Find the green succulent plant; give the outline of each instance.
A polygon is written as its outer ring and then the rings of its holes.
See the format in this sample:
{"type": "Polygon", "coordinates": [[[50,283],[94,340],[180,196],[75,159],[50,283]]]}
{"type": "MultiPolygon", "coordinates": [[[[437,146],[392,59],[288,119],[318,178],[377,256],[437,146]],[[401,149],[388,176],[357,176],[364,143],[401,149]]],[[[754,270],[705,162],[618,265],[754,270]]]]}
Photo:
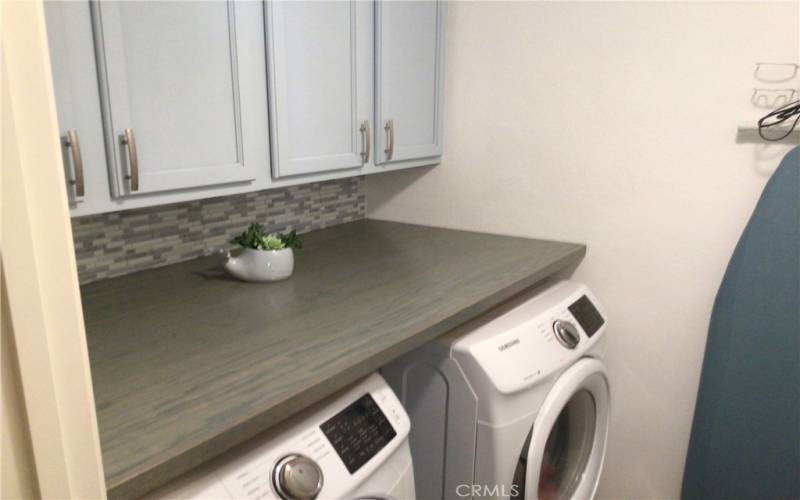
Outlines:
{"type": "Polygon", "coordinates": [[[257,223],[252,223],[244,232],[230,240],[231,243],[239,245],[246,248],[261,250],[277,250],[285,248],[295,248],[300,249],[302,245],[295,231],[287,233],[267,233],[261,225],[257,223]]]}
{"type": "Polygon", "coordinates": [[[262,236],[260,244],[260,249],[275,250],[281,249],[285,247],[285,245],[281,239],[277,234],[269,234],[265,236],[262,236]]]}

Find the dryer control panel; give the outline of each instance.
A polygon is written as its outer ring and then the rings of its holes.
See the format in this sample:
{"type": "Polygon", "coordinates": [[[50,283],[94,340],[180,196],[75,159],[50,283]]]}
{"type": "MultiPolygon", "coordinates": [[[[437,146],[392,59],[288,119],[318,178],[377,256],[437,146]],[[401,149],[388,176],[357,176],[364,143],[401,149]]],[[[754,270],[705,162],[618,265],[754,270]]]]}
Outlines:
{"type": "Polygon", "coordinates": [[[606,315],[594,294],[584,285],[563,280],[480,326],[454,343],[454,350],[467,354],[475,360],[500,392],[510,394],[532,385],[571,364],[595,346],[604,333],[607,325],[606,315]]]}
{"type": "Polygon", "coordinates": [[[276,428],[155,493],[150,498],[206,499],[211,498],[251,499],[338,498],[360,495],[359,486],[377,475],[388,478],[387,489],[400,480],[396,457],[406,441],[410,428],[410,421],[400,402],[380,375],[372,374],[343,393],[295,416],[276,428]]]}
{"type": "Polygon", "coordinates": [[[320,427],[349,472],[354,473],[358,470],[390,442],[397,434],[389,420],[370,394],[366,394],[323,423],[320,427]]]}

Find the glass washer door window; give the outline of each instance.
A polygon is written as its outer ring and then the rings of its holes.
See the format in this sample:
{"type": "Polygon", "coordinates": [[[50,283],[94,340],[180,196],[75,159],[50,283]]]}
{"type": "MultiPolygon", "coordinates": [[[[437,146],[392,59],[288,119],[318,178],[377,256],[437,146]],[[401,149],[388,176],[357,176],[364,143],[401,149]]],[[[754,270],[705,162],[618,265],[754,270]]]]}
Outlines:
{"type": "Polygon", "coordinates": [[[599,476],[605,450],[608,422],[609,393],[604,368],[598,360],[582,360],[565,373],[548,396],[522,448],[520,457],[514,473],[511,499],[562,500],[578,497],[590,497],[594,492],[599,476]]]}
{"type": "Polygon", "coordinates": [[[570,400],[561,412],[546,442],[544,455],[540,468],[538,491],[538,500],[550,500],[570,498],[574,492],[586,467],[591,451],[595,432],[596,410],[594,399],[587,390],[580,390],[570,400]]]}

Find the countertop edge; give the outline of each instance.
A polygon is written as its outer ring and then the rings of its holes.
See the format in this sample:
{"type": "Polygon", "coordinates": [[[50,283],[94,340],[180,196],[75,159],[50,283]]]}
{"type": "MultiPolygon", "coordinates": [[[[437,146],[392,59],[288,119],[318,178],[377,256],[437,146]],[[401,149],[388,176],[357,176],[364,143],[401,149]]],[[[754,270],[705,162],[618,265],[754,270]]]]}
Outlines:
{"type": "Polygon", "coordinates": [[[398,357],[462,324],[471,320],[523,291],[536,285],[580,263],[586,254],[586,245],[575,243],[567,243],[574,246],[573,250],[533,273],[484,298],[429,327],[412,335],[389,348],[378,351],[356,365],[342,371],[326,381],[314,384],[304,389],[301,394],[252,416],[209,439],[198,444],[190,445],[166,460],[143,463],[115,482],[106,485],[108,498],[134,498],[144,495],[265,431],[306,408],[341,390],[398,357]]]}

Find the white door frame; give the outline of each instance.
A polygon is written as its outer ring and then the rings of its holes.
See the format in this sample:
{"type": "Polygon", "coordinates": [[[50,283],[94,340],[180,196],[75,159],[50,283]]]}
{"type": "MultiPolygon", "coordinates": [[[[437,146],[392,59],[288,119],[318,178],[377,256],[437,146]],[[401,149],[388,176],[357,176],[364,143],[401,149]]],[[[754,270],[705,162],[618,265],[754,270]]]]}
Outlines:
{"type": "Polygon", "coordinates": [[[576,362],[562,374],[553,386],[545,399],[535,420],[527,453],[527,467],[525,483],[526,500],[538,500],[539,476],[547,440],[562,410],[574,395],[581,390],[587,390],[593,396],[595,403],[595,428],[590,454],[584,470],[584,475],[573,494],[573,498],[593,498],[596,491],[602,469],[606,449],[610,412],[610,391],[605,366],[600,360],[589,358],[585,358],[576,362]]]}
{"type": "Polygon", "coordinates": [[[102,498],[106,496],[87,348],[58,129],[43,6],[39,1],[3,2],[0,13],[0,32],[2,36],[2,143],[2,235],[0,251],[10,310],[1,313],[9,314],[17,350],[23,397],[28,421],[39,492],[45,498],[102,498]]]}

